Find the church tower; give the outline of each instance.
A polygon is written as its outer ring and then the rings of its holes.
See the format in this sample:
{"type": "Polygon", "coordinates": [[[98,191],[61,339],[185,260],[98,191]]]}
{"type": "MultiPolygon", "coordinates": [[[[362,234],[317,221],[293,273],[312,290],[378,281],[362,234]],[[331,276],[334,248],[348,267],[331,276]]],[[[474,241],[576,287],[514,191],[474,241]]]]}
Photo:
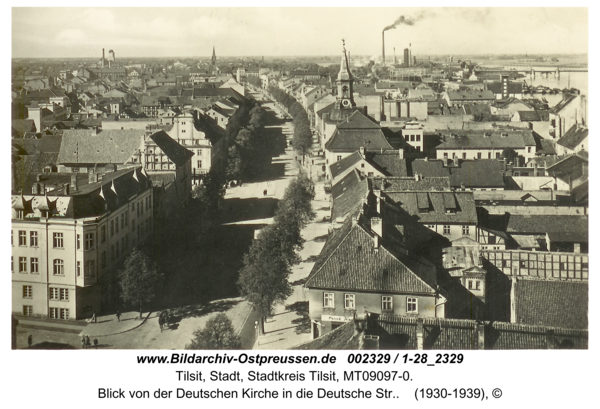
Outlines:
{"type": "Polygon", "coordinates": [[[336,83],[337,83],[337,93],[335,105],[335,109],[351,109],[356,106],[356,104],[353,98],[353,79],[349,68],[349,64],[344,41],[343,39],[343,53],[341,58],[340,69],[336,83]]]}
{"type": "Polygon", "coordinates": [[[217,60],[215,51],[215,47],[213,45],[213,51],[211,61],[211,63],[213,67],[216,66],[217,60]]]}

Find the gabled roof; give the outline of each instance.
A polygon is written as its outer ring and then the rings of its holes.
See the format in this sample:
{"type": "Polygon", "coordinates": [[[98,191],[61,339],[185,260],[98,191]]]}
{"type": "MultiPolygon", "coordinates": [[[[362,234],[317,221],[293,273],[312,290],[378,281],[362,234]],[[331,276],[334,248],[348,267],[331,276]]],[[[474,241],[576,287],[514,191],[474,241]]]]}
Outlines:
{"type": "Polygon", "coordinates": [[[443,131],[444,141],[435,148],[439,150],[446,149],[500,149],[509,148],[522,149],[528,146],[535,146],[535,140],[531,130],[523,129],[495,129],[491,130],[468,130],[470,131],[457,130],[443,131]]]}
{"type": "Polygon", "coordinates": [[[578,145],[584,141],[588,136],[588,127],[577,126],[577,124],[571,127],[556,143],[569,149],[572,150],[576,149],[578,145]]]}
{"type": "Polygon", "coordinates": [[[466,161],[460,162],[460,167],[450,167],[450,179],[452,187],[459,187],[463,185],[468,188],[504,188],[503,170],[499,161],[495,159],[481,159],[483,160],[466,161]]]}
{"type": "Polygon", "coordinates": [[[309,288],[319,288],[335,290],[359,291],[381,293],[422,294],[434,295],[436,282],[433,274],[427,277],[421,276],[407,267],[403,262],[382,244],[378,249],[374,249],[374,238],[361,223],[349,218],[339,230],[334,231],[328,239],[307,280],[305,286],[309,288]]]}
{"type": "Polygon", "coordinates": [[[588,282],[574,281],[556,281],[532,279],[517,279],[513,284],[515,297],[513,301],[517,323],[548,326],[561,328],[588,329],[588,282]]]}
{"type": "Polygon", "coordinates": [[[543,117],[543,112],[534,110],[532,111],[516,111],[519,115],[520,121],[525,122],[535,122],[544,121],[548,119],[547,116],[547,111],[543,111],[546,112],[545,119],[543,117]]]}
{"type": "Polygon", "coordinates": [[[335,220],[340,217],[346,217],[360,207],[367,198],[369,193],[368,179],[361,179],[358,171],[354,170],[347,175],[334,185],[332,187],[332,219],[335,220]]]}
{"type": "Polygon", "coordinates": [[[401,159],[398,150],[378,150],[366,152],[366,160],[385,175],[397,177],[404,177],[408,176],[407,162],[406,159],[401,159]]]}
{"type": "Polygon", "coordinates": [[[182,166],[195,154],[189,150],[178,143],[173,139],[164,131],[160,131],[151,135],[150,137],[157,145],[178,168],[182,166]]]}
{"type": "Polygon", "coordinates": [[[562,179],[568,179],[569,177],[573,180],[581,177],[584,173],[584,167],[588,165],[588,159],[585,158],[577,154],[572,154],[557,161],[550,166],[547,167],[546,170],[549,175],[554,175],[562,179]]]}
{"type": "Polygon", "coordinates": [[[335,108],[335,102],[331,102],[330,104],[318,110],[316,113],[319,117],[322,117],[324,113],[327,113],[331,111],[335,108]]]}
{"type": "Polygon", "coordinates": [[[426,177],[422,178],[410,177],[375,177],[371,179],[373,185],[387,192],[421,191],[450,191],[450,182],[449,177],[426,177]]]}
{"type": "Polygon", "coordinates": [[[474,197],[472,192],[448,192],[429,191],[425,192],[385,192],[386,196],[404,210],[411,215],[417,217],[420,223],[436,223],[434,224],[445,223],[476,224],[478,220],[476,210],[474,197]],[[420,208],[420,203],[425,203],[428,208],[420,208]],[[427,195],[426,199],[423,195],[427,195]]]}
{"type": "Polygon", "coordinates": [[[363,158],[358,151],[357,151],[339,161],[335,162],[334,164],[330,165],[330,171],[333,178],[334,179],[339,175],[343,173],[351,167],[358,163],[363,158]]]}
{"type": "Polygon", "coordinates": [[[426,178],[435,177],[446,177],[450,175],[448,168],[444,167],[442,160],[415,159],[411,164],[412,168],[412,175],[421,175],[426,178]]]}
{"type": "Polygon", "coordinates": [[[58,160],[58,164],[100,164],[107,163],[122,164],[126,163],[136,150],[140,148],[144,137],[144,131],[136,130],[104,130],[95,135],[93,130],[64,130],[58,160]]]}
{"type": "Polygon", "coordinates": [[[359,111],[354,111],[346,120],[338,124],[332,136],[326,144],[325,148],[330,151],[355,151],[362,147],[370,150],[381,149],[393,149],[385,137],[379,125],[368,118],[359,111]]]}
{"type": "Polygon", "coordinates": [[[381,126],[371,119],[359,111],[354,111],[351,115],[342,122],[337,125],[337,129],[381,129],[381,126]]]}
{"type": "Polygon", "coordinates": [[[552,114],[557,114],[561,111],[573,101],[576,97],[576,95],[568,95],[556,105],[550,109],[549,113],[552,114]]]}
{"type": "Polygon", "coordinates": [[[564,232],[564,233],[588,231],[588,215],[562,215],[558,217],[554,215],[509,215],[506,227],[506,232],[510,234],[543,234],[551,232],[564,232]]]}

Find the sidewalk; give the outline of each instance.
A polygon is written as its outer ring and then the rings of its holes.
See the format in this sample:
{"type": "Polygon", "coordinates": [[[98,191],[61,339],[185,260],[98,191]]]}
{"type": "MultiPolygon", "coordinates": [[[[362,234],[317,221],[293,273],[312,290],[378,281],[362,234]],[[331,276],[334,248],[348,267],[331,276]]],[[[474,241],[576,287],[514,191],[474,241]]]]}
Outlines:
{"type": "Polygon", "coordinates": [[[142,315],[142,319],[139,318],[139,312],[131,311],[122,313],[119,323],[115,314],[106,315],[97,317],[97,323],[90,322],[81,332],[80,335],[86,335],[90,337],[101,337],[118,334],[133,330],[143,324],[150,316],[156,316],[156,313],[151,313],[147,312],[142,315]]]}

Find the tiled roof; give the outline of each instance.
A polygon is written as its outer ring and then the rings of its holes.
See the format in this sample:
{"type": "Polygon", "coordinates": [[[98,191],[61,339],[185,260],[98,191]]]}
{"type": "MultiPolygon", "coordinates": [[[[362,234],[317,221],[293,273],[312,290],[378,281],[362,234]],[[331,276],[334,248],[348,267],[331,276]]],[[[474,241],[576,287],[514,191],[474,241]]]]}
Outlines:
{"type": "Polygon", "coordinates": [[[398,150],[385,150],[383,151],[370,151],[366,152],[366,158],[368,162],[383,173],[389,176],[402,177],[408,176],[407,163],[406,159],[401,159],[398,150]]]}
{"type": "Polygon", "coordinates": [[[426,177],[418,179],[414,177],[376,177],[371,179],[374,185],[387,192],[423,191],[450,191],[450,182],[449,177],[426,177]]]}
{"type": "Polygon", "coordinates": [[[361,206],[363,202],[367,197],[369,193],[368,179],[362,179],[356,170],[354,170],[334,185],[332,187],[332,219],[335,220],[340,217],[345,217],[359,206],[361,206]]]}
{"type": "Polygon", "coordinates": [[[573,150],[588,137],[588,128],[575,125],[573,125],[556,143],[569,149],[573,150]]]}
{"type": "Polygon", "coordinates": [[[347,119],[337,125],[337,129],[381,129],[381,126],[365,115],[359,111],[354,111],[347,119]]]}
{"type": "MultiPolygon", "coordinates": [[[[346,349],[357,350],[360,345],[359,339],[365,334],[379,336],[379,349],[398,349],[415,350],[417,346],[416,335],[418,318],[397,316],[386,314],[377,316],[373,313],[373,318],[368,317],[365,332],[355,333],[355,321],[349,322],[329,333],[297,348],[307,350],[342,350],[346,349]]],[[[484,341],[484,348],[489,350],[562,348],[569,349],[588,349],[588,331],[584,330],[508,323],[483,321],[484,341]],[[550,336],[549,330],[554,331],[550,336]]],[[[423,345],[425,350],[469,350],[478,348],[477,321],[439,318],[424,318],[423,323],[424,336],[423,345]]]]}
{"type": "Polygon", "coordinates": [[[64,130],[63,137],[58,159],[58,164],[69,164],[73,163],[88,164],[100,164],[105,163],[124,164],[141,146],[144,135],[144,131],[136,130],[104,130],[95,135],[93,130],[64,130]]]}
{"type": "Polygon", "coordinates": [[[448,168],[443,166],[443,161],[439,160],[432,160],[416,159],[411,163],[412,171],[413,176],[417,174],[426,177],[424,178],[437,177],[446,177],[450,175],[448,168]]]}
{"type": "Polygon", "coordinates": [[[514,290],[514,304],[517,323],[523,324],[540,325],[552,327],[582,329],[588,329],[588,282],[556,281],[532,279],[519,279],[513,282],[514,290]]]}
{"type": "Polygon", "coordinates": [[[357,163],[363,158],[357,150],[356,152],[331,165],[330,164],[330,169],[332,176],[334,179],[338,176],[357,163]]]}
{"type": "Polygon", "coordinates": [[[177,167],[183,166],[194,154],[194,153],[178,143],[170,137],[167,133],[163,131],[159,131],[151,135],[150,137],[157,145],[177,167]]]}
{"type": "Polygon", "coordinates": [[[538,154],[545,155],[556,155],[556,150],[555,146],[556,142],[554,140],[548,139],[541,139],[540,142],[541,149],[539,151],[538,149],[538,154]]]}
{"type": "Polygon", "coordinates": [[[363,147],[370,150],[379,149],[393,149],[393,148],[386,139],[381,129],[382,128],[360,129],[341,129],[337,128],[330,139],[326,144],[325,148],[330,151],[355,151],[363,147]]]}
{"type": "Polygon", "coordinates": [[[532,122],[543,121],[542,117],[540,117],[540,113],[538,111],[532,110],[534,111],[516,111],[519,115],[520,120],[524,122],[532,122]]]}
{"type": "Polygon", "coordinates": [[[509,215],[506,227],[506,232],[510,234],[544,234],[550,232],[563,232],[567,233],[588,231],[588,215],[563,215],[559,217],[552,215],[509,215]]]}
{"type": "Polygon", "coordinates": [[[557,161],[546,169],[549,175],[554,175],[564,180],[568,180],[569,176],[573,180],[578,178],[583,175],[583,167],[589,164],[587,159],[578,154],[572,154],[557,161]]]}
{"type": "Polygon", "coordinates": [[[20,138],[27,132],[35,132],[36,130],[35,124],[33,119],[13,119],[11,124],[13,132],[17,134],[20,138]]]}
{"type": "Polygon", "coordinates": [[[463,91],[448,91],[448,96],[451,101],[481,100],[496,100],[495,95],[491,91],[485,90],[481,91],[473,90],[465,90],[463,91]]]}
{"type": "Polygon", "coordinates": [[[436,147],[437,150],[450,149],[500,149],[509,148],[522,149],[526,146],[535,146],[535,141],[531,130],[503,129],[495,129],[493,130],[482,131],[468,130],[470,131],[457,130],[443,131],[444,140],[441,144],[436,147]]]}
{"type": "Polygon", "coordinates": [[[12,139],[12,145],[17,146],[27,153],[20,153],[23,154],[32,155],[36,153],[59,153],[62,141],[62,136],[58,135],[45,135],[38,139],[37,138],[27,139],[12,139]]]}
{"type": "Polygon", "coordinates": [[[486,104],[464,104],[463,107],[465,115],[491,115],[491,110],[490,105],[486,104]]]}
{"type": "Polygon", "coordinates": [[[450,182],[453,187],[459,187],[463,185],[468,188],[504,188],[504,183],[503,172],[500,161],[493,159],[481,159],[483,160],[465,161],[461,162],[459,167],[450,167],[450,182]]]}
{"type": "Polygon", "coordinates": [[[526,108],[528,107],[532,109],[533,111],[533,106],[531,106],[528,102],[518,99],[514,97],[508,97],[508,98],[496,100],[492,105],[497,108],[501,109],[505,109],[511,106],[512,105],[521,105],[526,108]]]}
{"type": "Polygon", "coordinates": [[[474,197],[472,192],[443,192],[430,191],[426,192],[385,192],[386,196],[411,215],[418,218],[420,223],[443,223],[452,224],[456,223],[465,224],[476,224],[478,220],[476,210],[474,197]],[[424,205],[428,207],[421,207],[424,205]]]}
{"type": "Polygon", "coordinates": [[[435,294],[435,275],[422,277],[411,270],[383,245],[375,250],[373,236],[360,223],[348,218],[343,227],[333,233],[329,238],[310,274],[305,286],[309,288],[340,289],[338,290],[392,293],[415,294],[435,294]]]}
{"type": "Polygon", "coordinates": [[[328,105],[318,110],[316,113],[319,117],[322,117],[324,113],[328,113],[335,108],[335,102],[333,102],[328,105]]]}

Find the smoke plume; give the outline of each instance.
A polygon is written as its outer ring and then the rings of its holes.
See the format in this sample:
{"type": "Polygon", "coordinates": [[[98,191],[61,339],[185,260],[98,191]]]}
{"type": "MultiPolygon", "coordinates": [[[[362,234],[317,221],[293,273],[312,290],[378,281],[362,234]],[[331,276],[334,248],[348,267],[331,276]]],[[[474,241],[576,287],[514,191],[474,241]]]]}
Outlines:
{"type": "Polygon", "coordinates": [[[401,16],[396,19],[391,25],[386,26],[383,30],[384,32],[390,30],[394,29],[401,25],[413,26],[415,24],[419,21],[434,14],[428,10],[423,12],[419,13],[413,17],[409,17],[401,16]]]}

